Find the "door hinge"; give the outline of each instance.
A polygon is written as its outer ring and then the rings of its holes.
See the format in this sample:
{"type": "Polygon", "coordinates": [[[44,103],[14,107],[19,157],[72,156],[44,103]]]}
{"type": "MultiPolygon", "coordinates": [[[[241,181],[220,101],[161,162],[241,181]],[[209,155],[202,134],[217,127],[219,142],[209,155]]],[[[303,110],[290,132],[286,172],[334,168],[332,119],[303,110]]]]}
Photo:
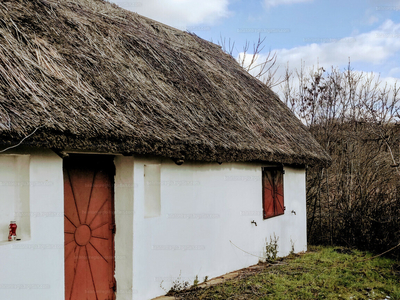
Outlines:
{"type": "Polygon", "coordinates": [[[115,278],[113,278],[109,285],[109,288],[113,290],[113,292],[116,292],[117,288],[116,282],[115,278]]]}
{"type": "Polygon", "coordinates": [[[109,228],[112,232],[114,235],[116,232],[116,224],[114,223],[112,224],[111,225],[110,223],[109,228]]]}

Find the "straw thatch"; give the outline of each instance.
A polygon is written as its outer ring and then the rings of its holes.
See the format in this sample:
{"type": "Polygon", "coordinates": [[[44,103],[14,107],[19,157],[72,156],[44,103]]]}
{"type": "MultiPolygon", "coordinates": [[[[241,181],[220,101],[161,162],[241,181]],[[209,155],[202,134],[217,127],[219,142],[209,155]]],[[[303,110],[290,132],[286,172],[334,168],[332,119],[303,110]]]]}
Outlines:
{"type": "Polygon", "coordinates": [[[0,5],[0,138],[4,147],[17,143],[27,136],[23,144],[62,150],[69,149],[105,152],[151,154],[180,159],[211,161],[270,161],[291,164],[304,164],[329,163],[330,158],[301,123],[285,106],[272,91],[241,68],[232,57],[224,53],[221,48],[196,36],[167,26],[125,10],[102,0],[1,0],[0,5]]]}

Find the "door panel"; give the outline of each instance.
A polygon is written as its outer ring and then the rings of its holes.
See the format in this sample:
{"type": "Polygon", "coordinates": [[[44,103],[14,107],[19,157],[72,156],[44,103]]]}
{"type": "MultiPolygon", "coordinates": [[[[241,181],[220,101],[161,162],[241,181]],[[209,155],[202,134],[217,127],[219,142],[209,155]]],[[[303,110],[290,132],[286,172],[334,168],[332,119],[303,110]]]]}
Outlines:
{"type": "Polygon", "coordinates": [[[64,213],[65,267],[65,299],[72,300],[106,300],[115,299],[114,260],[114,208],[113,197],[114,193],[113,186],[114,168],[112,156],[90,155],[72,155],[64,160],[64,213]]]}

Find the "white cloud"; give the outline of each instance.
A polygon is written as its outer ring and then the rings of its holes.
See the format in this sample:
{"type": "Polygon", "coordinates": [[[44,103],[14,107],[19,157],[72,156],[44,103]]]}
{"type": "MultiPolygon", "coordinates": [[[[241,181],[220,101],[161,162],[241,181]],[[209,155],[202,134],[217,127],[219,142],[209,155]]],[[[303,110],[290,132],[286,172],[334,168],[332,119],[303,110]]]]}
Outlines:
{"type": "Polygon", "coordinates": [[[376,30],[351,37],[340,39],[317,39],[309,38],[304,40],[312,43],[308,45],[289,49],[284,49],[278,50],[278,56],[280,60],[292,62],[301,59],[309,63],[315,63],[318,57],[320,64],[329,66],[334,65],[334,66],[346,64],[349,56],[353,62],[363,62],[375,64],[379,64],[386,60],[400,50],[400,24],[396,24],[389,20],[384,23],[376,30]]]}
{"type": "Polygon", "coordinates": [[[389,76],[393,76],[397,75],[397,77],[400,77],[400,67],[396,67],[392,68],[389,72],[389,76]]]}
{"type": "Polygon", "coordinates": [[[267,8],[274,6],[283,5],[299,3],[306,2],[311,2],[314,0],[264,0],[264,3],[267,8]]]}
{"type": "MultiPolygon", "coordinates": [[[[282,75],[288,62],[291,69],[300,69],[302,62],[306,68],[315,65],[323,66],[326,70],[332,67],[339,67],[346,66],[350,58],[352,63],[362,63],[378,65],[386,62],[395,55],[400,53],[400,24],[395,24],[392,20],[387,20],[375,30],[367,33],[358,34],[353,37],[348,37],[340,39],[330,38],[305,38],[304,41],[310,44],[289,49],[276,49],[271,51],[277,53],[277,60],[276,64],[280,66],[277,76],[282,75]]],[[[265,60],[266,55],[261,54],[258,58],[258,62],[265,60]]],[[[250,55],[248,55],[247,59],[250,59],[250,55]]]]}
{"type": "Polygon", "coordinates": [[[230,15],[228,8],[229,0],[206,0],[202,1],[194,0],[112,0],[119,6],[155,20],[184,30],[187,26],[191,26],[199,24],[211,24],[220,19],[230,15]]]}
{"type": "Polygon", "coordinates": [[[370,16],[367,21],[368,24],[371,25],[379,21],[379,18],[375,16],[370,16]]]}

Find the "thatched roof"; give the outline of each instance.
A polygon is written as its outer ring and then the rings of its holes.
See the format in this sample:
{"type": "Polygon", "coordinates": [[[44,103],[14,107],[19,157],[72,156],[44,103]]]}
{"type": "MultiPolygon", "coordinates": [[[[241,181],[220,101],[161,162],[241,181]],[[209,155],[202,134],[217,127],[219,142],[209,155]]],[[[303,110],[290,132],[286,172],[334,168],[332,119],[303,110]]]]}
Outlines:
{"type": "Polygon", "coordinates": [[[23,144],[62,150],[69,149],[105,152],[151,154],[180,159],[211,161],[270,161],[291,164],[313,164],[329,162],[330,158],[308,131],[270,89],[243,70],[233,58],[222,51],[220,47],[191,34],[170,27],[125,10],[102,0],[1,0],[0,5],[0,138],[3,148],[18,142],[28,135],[23,144]]]}

